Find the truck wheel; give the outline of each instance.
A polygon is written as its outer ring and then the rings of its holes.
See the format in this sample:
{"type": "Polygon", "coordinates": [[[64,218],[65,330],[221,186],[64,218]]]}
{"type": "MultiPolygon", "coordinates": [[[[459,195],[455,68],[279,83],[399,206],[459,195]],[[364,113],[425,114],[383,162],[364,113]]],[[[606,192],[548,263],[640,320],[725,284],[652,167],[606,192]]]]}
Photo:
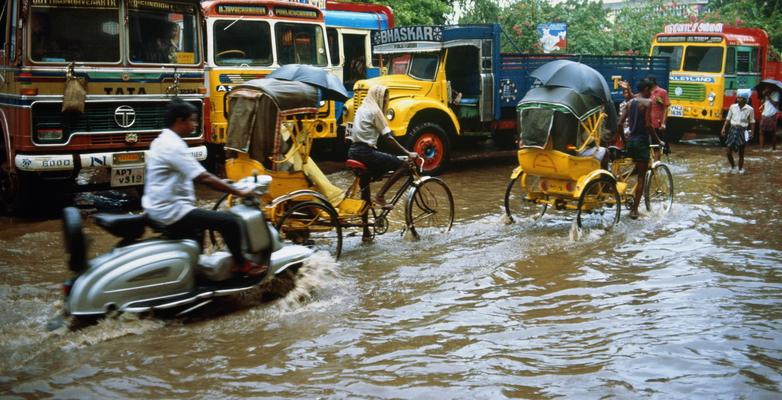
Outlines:
{"type": "Polygon", "coordinates": [[[442,173],[450,157],[450,144],[447,136],[444,130],[438,124],[426,122],[415,126],[408,134],[409,137],[407,147],[424,158],[423,172],[428,175],[438,175],[442,173]]]}
{"type": "Polygon", "coordinates": [[[34,185],[32,177],[20,172],[9,172],[0,166],[0,200],[3,210],[8,214],[18,214],[28,210],[33,199],[32,192],[34,185]]]}
{"type": "Polygon", "coordinates": [[[665,132],[665,138],[660,138],[669,143],[678,143],[682,138],[688,125],[682,122],[670,118],[667,122],[667,128],[665,132]]]}

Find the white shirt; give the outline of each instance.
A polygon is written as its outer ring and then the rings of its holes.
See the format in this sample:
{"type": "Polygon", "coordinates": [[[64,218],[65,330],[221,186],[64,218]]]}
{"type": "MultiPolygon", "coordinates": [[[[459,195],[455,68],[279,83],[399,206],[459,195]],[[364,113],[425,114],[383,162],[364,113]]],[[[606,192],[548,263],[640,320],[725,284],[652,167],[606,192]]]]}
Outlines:
{"type": "Polygon", "coordinates": [[[377,148],[377,142],[380,134],[386,135],[392,131],[387,127],[379,126],[380,125],[377,120],[373,117],[374,115],[369,107],[359,107],[356,113],[353,126],[351,132],[351,140],[355,143],[364,143],[373,148],[377,148]]]}
{"type": "MultiPolygon", "coordinates": [[[[766,99],[764,103],[763,111],[761,116],[766,117],[773,116],[777,114],[778,110],[770,100],[766,99]]],[[[772,92],[770,96],[773,101],[779,104],[780,98],[779,92],[774,91],[776,92],[772,92]]]]}
{"type": "Polygon", "coordinates": [[[165,128],[158,137],[151,143],[146,166],[146,178],[142,200],[142,205],[149,218],[165,225],[171,225],[179,220],[194,208],[195,199],[194,184],[193,180],[206,170],[203,167],[190,152],[184,140],[177,133],[165,128]]]}
{"type": "Polygon", "coordinates": [[[754,111],[752,107],[746,104],[743,108],[739,108],[739,105],[736,103],[730,106],[726,119],[730,122],[730,127],[740,127],[747,128],[751,124],[755,123],[754,116],[754,111]]]}

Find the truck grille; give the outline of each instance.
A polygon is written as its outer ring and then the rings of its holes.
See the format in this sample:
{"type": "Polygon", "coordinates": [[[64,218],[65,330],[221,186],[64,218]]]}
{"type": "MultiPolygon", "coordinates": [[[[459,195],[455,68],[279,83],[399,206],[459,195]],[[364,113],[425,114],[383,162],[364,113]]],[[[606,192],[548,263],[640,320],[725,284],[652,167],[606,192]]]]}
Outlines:
{"type": "MultiPolygon", "coordinates": [[[[139,133],[139,142],[147,142],[152,140],[165,125],[165,112],[169,101],[164,100],[160,101],[94,102],[86,102],[84,114],[65,114],[61,112],[62,102],[37,102],[32,105],[32,120],[34,132],[39,129],[46,128],[61,128],[63,132],[63,143],[71,135],[75,133],[99,134],[91,138],[91,144],[109,144],[124,143],[124,134],[129,132],[148,131],[156,131],[150,140],[145,133],[139,133]],[[115,113],[119,106],[131,106],[136,117],[134,122],[129,128],[122,128],[115,119],[115,113]]],[[[199,110],[199,121],[202,108],[202,104],[200,100],[189,101],[199,110]]],[[[200,125],[193,136],[200,136],[202,129],[200,125]]]]}
{"type": "Polygon", "coordinates": [[[354,91],[353,102],[353,106],[352,115],[355,116],[356,112],[359,107],[363,102],[364,98],[366,97],[367,91],[366,89],[358,89],[354,91]]]}
{"type": "Polygon", "coordinates": [[[704,101],[706,97],[706,90],[705,86],[701,84],[677,82],[669,82],[669,98],[673,100],[704,101]]]}

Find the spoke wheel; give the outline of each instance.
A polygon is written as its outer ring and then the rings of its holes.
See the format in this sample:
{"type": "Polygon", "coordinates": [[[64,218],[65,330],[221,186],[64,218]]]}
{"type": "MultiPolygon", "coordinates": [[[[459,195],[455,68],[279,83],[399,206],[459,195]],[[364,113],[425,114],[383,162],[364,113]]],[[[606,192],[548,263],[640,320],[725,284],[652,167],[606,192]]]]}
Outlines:
{"type": "Polygon", "coordinates": [[[280,239],[285,243],[304,245],[313,249],[326,251],[336,259],[341,255],[343,236],[337,213],[333,208],[320,202],[308,201],[295,204],[285,211],[275,226],[280,235],[280,239]]]}
{"type": "Polygon", "coordinates": [[[430,177],[415,185],[408,197],[405,212],[406,223],[414,238],[428,237],[448,232],[452,228],[454,217],[454,206],[452,193],[445,183],[439,179],[430,177]]]}
{"type": "Polygon", "coordinates": [[[672,175],[668,167],[663,164],[658,164],[646,173],[644,192],[645,203],[647,211],[658,213],[668,213],[672,207],[673,197],[673,180],[672,175]]]}
{"type": "Polygon", "coordinates": [[[506,215],[511,222],[533,223],[541,219],[547,210],[547,204],[539,205],[535,203],[527,198],[528,193],[526,189],[521,186],[521,181],[524,174],[509,181],[505,192],[504,203],[506,215]]]}
{"type": "Polygon", "coordinates": [[[621,200],[614,181],[607,178],[599,178],[588,183],[581,195],[578,202],[577,223],[580,228],[586,228],[593,229],[602,228],[608,230],[619,221],[621,209],[621,200]]]}

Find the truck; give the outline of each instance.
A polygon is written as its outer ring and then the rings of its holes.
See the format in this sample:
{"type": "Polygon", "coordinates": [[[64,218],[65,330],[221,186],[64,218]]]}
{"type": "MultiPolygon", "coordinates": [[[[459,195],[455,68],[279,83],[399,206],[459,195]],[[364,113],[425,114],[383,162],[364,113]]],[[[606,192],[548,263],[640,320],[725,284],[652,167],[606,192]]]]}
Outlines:
{"type": "MultiPolygon", "coordinates": [[[[679,140],[685,132],[692,130],[708,131],[716,134],[720,132],[728,109],[736,100],[737,91],[754,87],[763,79],[782,79],[782,63],[771,60],[771,50],[767,33],[763,29],[732,26],[720,23],[693,22],[665,25],[664,31],[655,35],[650,51],[650,56],[664,56],[670,59],[669,96],[671,103],[668,113],[667,123],[669,140],[679,140]]],[[[757,93],[753,93],[751,100],[759,119],[760,100],[757,93]]]]}
{"type": "MultiPolygon", "coordinates": [[[[15,213],[64,191],[81,191],[110,188],[140,187],[144,181],[146,151],[164,126],[166,104],[175,96],[203,110],[204,80],[202,16],[199,4],[196,0],[171,1],[167,0],[10,0],[4,2],[0,14],[1,36],[0,71],[0,201],[6,212],[15,213]]],[[[184,139],[197,159],[203,160],[207,156],[200,128],[184,139]]]]}
{"type": "Polygon", "coordinates": [[[373,52],[384,60],[385,76],[355,82],[354,97],[346,103],[344,121],[350,123],[370,86],[380,84],[388,87],[390,99],[386,117],[392,132],[405,146],[424,157],[424,170],[431,175],[445,170],[454,149],[460,147],[474,153],[475,142],[491,138],[502,147],[514,147],[517,134],[515,106],[535,83],[529,74],[543,64],[558,59],[568,59],[587,64],[601,73],[612,88],[612,97],[617,104],[623,100],[619,81],[626,80],[634,84],[648,75],[654,76],[660,85],[668,85],[668,59],[664,57],[636,56],[597,56],[593,55],[500,53],[501,27],[496,24],[442,26],[410,26],[378,31],[373,34],[373,52]]]}

